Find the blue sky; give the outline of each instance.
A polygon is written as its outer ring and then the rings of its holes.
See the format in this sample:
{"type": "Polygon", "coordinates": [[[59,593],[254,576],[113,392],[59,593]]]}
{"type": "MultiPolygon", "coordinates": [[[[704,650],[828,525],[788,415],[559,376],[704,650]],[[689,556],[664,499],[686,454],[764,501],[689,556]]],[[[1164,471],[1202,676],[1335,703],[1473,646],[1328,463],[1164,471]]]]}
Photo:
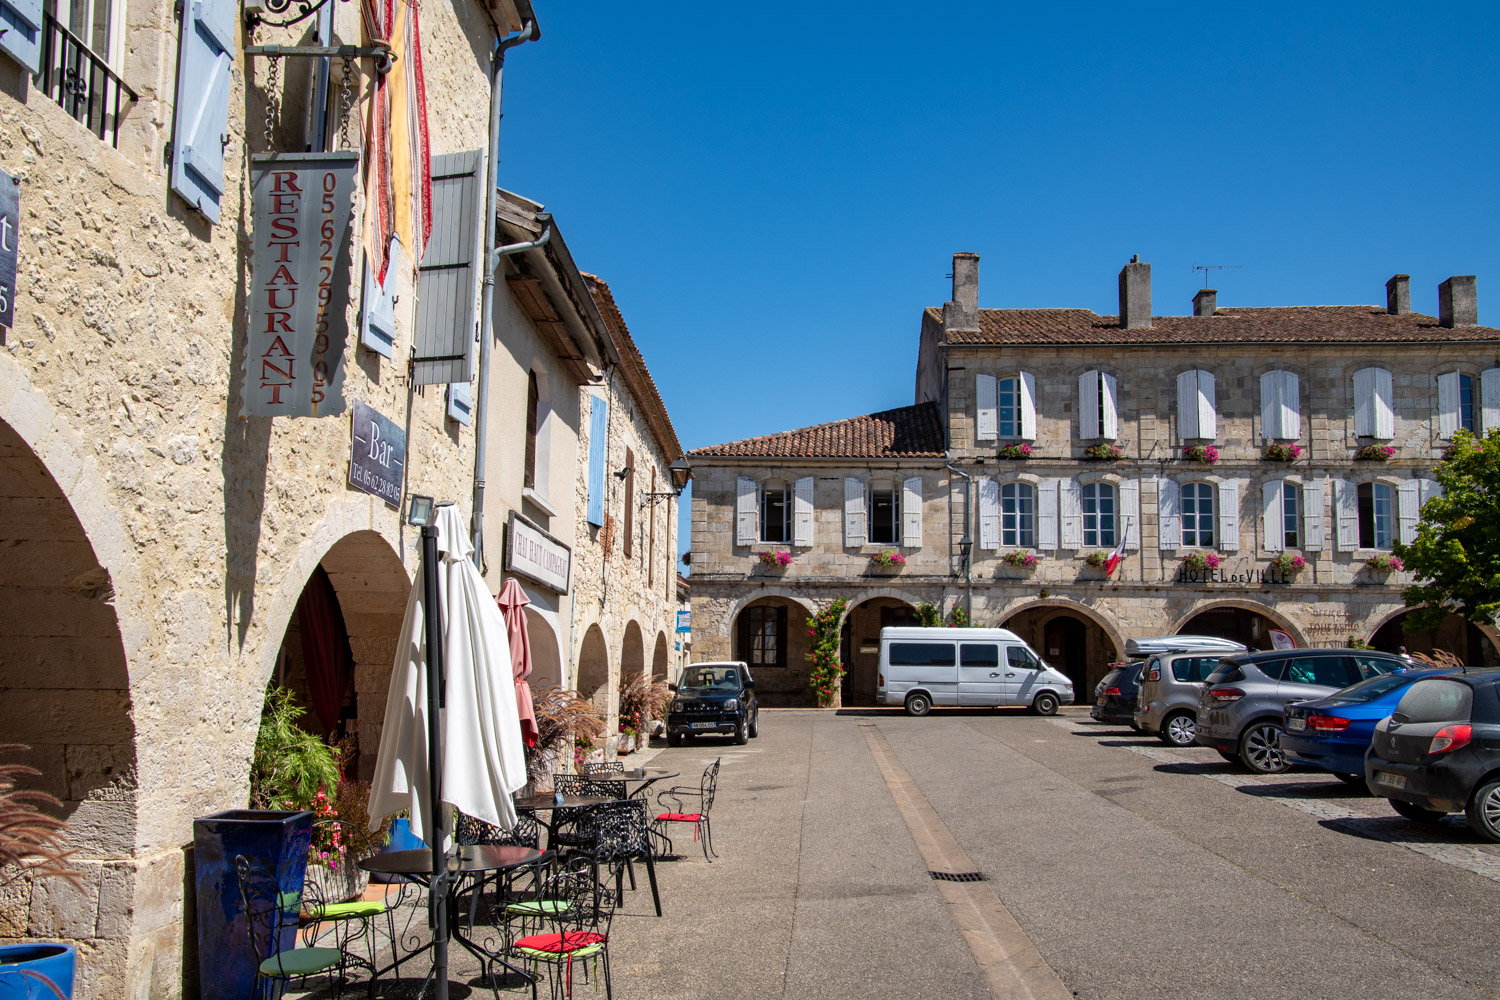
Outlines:
{"type": "Polygon", "coordinates": [[[1411,273],[1414,310],[1436,313],[1436,285],[1449,274],[1478,274],[1480,322],[1500,319],[1497,144],[1499,6],[1491,4],[1075,4],[1065,5],[823,3],[777,6],[535,1],[544,38],[513,51],[507,62],[499,182],[548,205],[580,266],[608,280],[687,449],[912,403],[920,309],[947,299],[952,252],[979,252],[981,307],[1079,306],[1114,313],[1117,271],[1135,252],[1152,264],[1156,314],[1186,314],[1203,279],[1193,264],[1242,264],[1212,276],[1222,306],[1379,303],[1391,273],[1411,273]]]}

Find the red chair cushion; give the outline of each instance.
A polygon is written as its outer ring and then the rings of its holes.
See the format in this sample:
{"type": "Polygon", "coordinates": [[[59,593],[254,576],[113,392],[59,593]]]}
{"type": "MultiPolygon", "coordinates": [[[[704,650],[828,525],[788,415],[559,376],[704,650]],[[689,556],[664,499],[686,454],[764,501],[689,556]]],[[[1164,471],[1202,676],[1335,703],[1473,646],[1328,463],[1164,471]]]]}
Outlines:
{"type": "Polygon", "coordinates": [[[540,934],[521,938],[515,942],[515,947],[553,953],[563,953],[581,949],[587,946],[607,941],[605,936],[594,932],[580,931],[570,931],[565,934],[553,933],[540,934]]]}
{"type": "Polygon", "coordinates": [[[702,814],[698,813],[662,813],[657,817],[657,821],[689,822],[700,822],[703,818],[702,814]]]}

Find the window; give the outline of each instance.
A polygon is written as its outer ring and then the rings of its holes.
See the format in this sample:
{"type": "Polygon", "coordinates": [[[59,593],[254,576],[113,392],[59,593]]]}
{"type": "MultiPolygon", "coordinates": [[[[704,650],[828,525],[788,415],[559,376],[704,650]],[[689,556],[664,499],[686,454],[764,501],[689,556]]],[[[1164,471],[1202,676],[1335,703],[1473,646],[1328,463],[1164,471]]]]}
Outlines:
{"type": "Polygon", "coordinates": [[[539,397],[538,383],[535,371],[528,371],[528,393],[526,419],[523,482],[525,488],[535,488],[539,397]]]}
{"type": "Polygon", "coordinates": [[[1017,646],[1007,646],[1007,665],[1012,669],[1033,671],[1041,668],[1041,664],[1033,652],[1025,647],[1017,646]]]}
{"type": "Polygon", "coordinates": [[[997,401],[998,405],[998,433],[1000,438],[1016,438],[1022,436],[1021,423],[1021,395],[1019,379],[1012,378],[998,380],[997,401]]]}
{"type": "Polygon", "coordinates": [[[953,643],[891,643],[889,650],[889,663],[893,666],[955,666],[955,651],[953,643]]]}
{"type": "Polygon", "coordinates": [[[1355,655],[1351,657],[1359,673],[1359,677],[1366,679],[1390,675],[1396,668],[1403,668],[1407,666],[1407,662],[1393,657],[1384,657],[1372,655],[1355,655]]]}
{"type": "Polygon", "coordinates": [[[999,668],[999,646],[992,644],[983,644],[963,643],[960,648],[960,665],[966,667],[978,667],[999,668]]]}
{"type": "Polygon", "coordinates": [[[1351,662],[1344,656],[1320,656],[1316,657],[1293,657],[1287,661],[1288,667],[1285,679],[1289,682],[1343,688],[1359,680],[1351,662]]]}
{"type": "Polygon", "coordinates": [[[1182,545],[1187,546],[1212,547],[1215,543],[1215,490],[1211,483],[1196,482],[1183,484],[1181,488],[1181,511],[1182,545]]]}
{"type": "Polygon", "coordinates": [[[1458,426],[1475,434],[1479,433],[1475,418],[1473,378],[1469,375],[1460,373],[1458,377],[1458,426]]]}
{"type": "Polygon", "coordinates": [[[741,619],[740,658],[750,665],[761,667],[780,667],[786,665],[786,630],[787,614],[785,606],[758,605],[746,608],[741,619]]]}
{"type": "Polygon", "coordinates": [[[868,539],[871,544],[897,544],[901,543],[900,524],[900,490],[893,486],[874,486],[871,490],[871,496],[869,516],[869,535],[868,539]]]}
{"type": "Polygon", "coordinates": [[[1219,667],[1219,658],[1215,656],[1190,657],[1178,657],[1172,661],[1171,671],[1174,679],[1180,682],[1200,682],[1205,681],[1208,675],[1219,667]]]}
{"type": "Polygon", "coordinates": [[[1353,379],[1354,399],[1355,434],[1360,437],[1370,437],[1380,440],[1389,440],[1395,437],[1393,401],[1393,383],[1390,371],[1380,368],[1367,368],[1356,372],[1353,379]]]}
{"type": "Polygon", "coordinates": [[[1003,546],[1025,548],[1035,546],[1035,515],[1036,507],[1035,490],[1029,483],[1013,482],[1002,485],[1000,489],[1001,503],[1001,542],[1003,546]]]}
{"type": "Polygon", "coordinates": [[[1085,547],[1114,547],[1116,543],[1116,499],[1114,487],[1107,483],[1090,483],[1082,486],[1081,499],[1083,526],[1083,543],[1085,547]]]}
{"type": "Polygon", "coordinates": [[[1300,520],[1301,500],[1299,488],[1294,482],[1284,481],[1281,485],[1282,543],[1285,549],[1299,548],[1301,544],[1300,520]]]}
{"type": "Polygon", "coordinates": [[[1117,404],[1117,383],[1114,376],[1097,370],[1083,372],[1079,379],[1079,437],[1084,440],[1097,439],[1114,440],[1118,435],[1117,404]]]}
{"type": "Polygon", "coordinates": [[[791,526],[792,502],[788,485],[780,481],[769,481],[761,486],[760,509],[760,540],[764,542],[790,543],[791,539],[791,526]]]}
{"type": "Polygon", "coordinates": [[[1394,525],[1392,488],[1383,483],[1366,483],[1358,485],[1357,494],[1359,548],[1392,549],[1394,525]]]}
{"type": "Polygon", "coordinates": [[[1399,702],[1394,714],[1402,717],[1403,723],[1465,722],[1472,718],[1473,689],[1462,683],[1440,678],[1418,680],[1399,702]]]}
{"type": "Polygon", "coordinates": [[[1284,659],[1269,660],[1256,662],[1251,665],[1267,679],[1279,681],[1285,678],[1289,660],[1284,659]]]}

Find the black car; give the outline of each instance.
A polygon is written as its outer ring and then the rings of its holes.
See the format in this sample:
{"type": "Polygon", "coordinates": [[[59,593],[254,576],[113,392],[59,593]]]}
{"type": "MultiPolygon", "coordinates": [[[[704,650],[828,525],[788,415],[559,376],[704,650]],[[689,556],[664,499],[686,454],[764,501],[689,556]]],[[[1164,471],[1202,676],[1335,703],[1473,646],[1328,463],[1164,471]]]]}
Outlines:
{"type": "Polygon", "coordinates": [[[1470,828],[1487,840],[1500,842],[1500,670],[1478,670],[1417,681],[1403,696],[1392,715],[1376,726],[1372,744],[1365,758],[1365,777],[1371,792],[1387,797],[1396,812],[1412,820],[1437,821],[1450,812],[1465,811],[1470,828]]]}
{"type": "Polygon", "coordinates": [[[684,740],[701,735],[731,735],[741,746],[758,735],[758,704],[754,691],[754,682],[745,663],[734,661],[696,664],[684,668],[677,685],[668,685],[675,694],[667,715],[667,738],[669,747],[681,746],[684,740]]]}
{"type": "Polygon", "coordinates": [[[1141,673],[1146,661],[1138,661],[1133,663],[1119,664],[1106,674],[1096,687],[1096,700],[1090,711],[1091,717],[1100,722],[1121,723],[1137,728],[1133,717],[1141,673]]]}

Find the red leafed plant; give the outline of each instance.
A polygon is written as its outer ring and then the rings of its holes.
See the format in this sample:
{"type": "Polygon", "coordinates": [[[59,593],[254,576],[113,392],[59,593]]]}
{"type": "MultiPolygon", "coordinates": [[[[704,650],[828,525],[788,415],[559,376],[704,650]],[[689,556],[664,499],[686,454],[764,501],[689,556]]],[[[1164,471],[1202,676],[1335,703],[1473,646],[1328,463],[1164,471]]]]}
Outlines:
{"type": "MultiPolygon", "coordinates": [[[[0,885],[19,879],[21,871],[28,871],[34,877],[58,877],[66,880],[78,888],[82,889],[81,872],[70,864],[74,850],[67,848],[64,835],[69,828],[64,821],[41,811],[38,806],[61,807],[61,803],[53,796],[41,791],[17,789],[16,782],[18,778],[39,776],[40,772],[24,764],[0,764],[0,885]]],[[[0,754],[24,751],[30,748],[19,744],[0,744],[0,754]]]]}

